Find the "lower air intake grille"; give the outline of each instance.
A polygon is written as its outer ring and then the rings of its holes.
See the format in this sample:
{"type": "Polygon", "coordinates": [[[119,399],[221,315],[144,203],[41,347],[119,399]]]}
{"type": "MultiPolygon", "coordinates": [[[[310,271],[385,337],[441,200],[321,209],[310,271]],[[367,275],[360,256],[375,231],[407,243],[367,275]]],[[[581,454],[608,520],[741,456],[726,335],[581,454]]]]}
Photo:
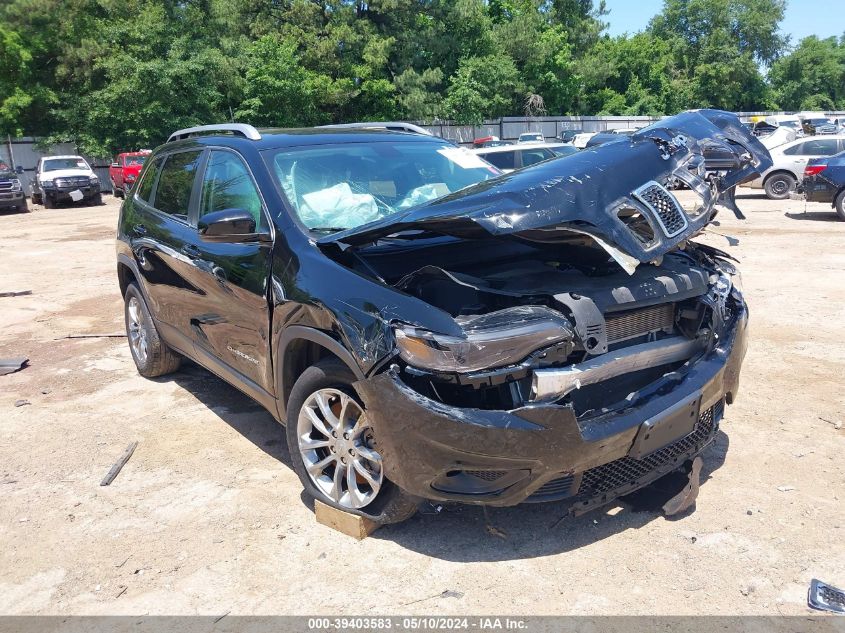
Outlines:
{"type": "Polygon", "coordinates": [[[607,315],[606,320],[607,339],[610,344],[645,335],[652,332],[661,331],[671,332],[674,325],[675,304],[668,303],[630,311],[607,315]]]}
{"type": "Polygon", "coordinates": [[[529,497],[528,501],[541,501],[555,499],[562,499],[571,496],[574,479],[574,475],[567,475],[562,477],[554,479],[544,484],[529,497]]]}
{"type": "Polygon", "coordinates": [[[654,214],[666,236],[671,238],[680,233],[688,226],[687,218],[677,200],[672,194],[659,184],[652,181],[633,192],[633,196],[648,207],[654,214]]]}
{"type": "Polygon", "coordinates": [[[465,473],[472,476],[485,481],[492,482],[496,481],[500,479],[506,474],[505,471],[496,471],[474,470],[466,470],[465,473]]]}
{"type": "Polygon", "coordinates": [[[628,456],[589,470],[584,473],[578,492],[579,497],[592,498],[645,478],[652,472],[669,464],[709,440],[714,433],[723,414],[724,402],[720,401],[701,415],[694,431],[683,438],[641,459],[635,459],[628,456]]]}

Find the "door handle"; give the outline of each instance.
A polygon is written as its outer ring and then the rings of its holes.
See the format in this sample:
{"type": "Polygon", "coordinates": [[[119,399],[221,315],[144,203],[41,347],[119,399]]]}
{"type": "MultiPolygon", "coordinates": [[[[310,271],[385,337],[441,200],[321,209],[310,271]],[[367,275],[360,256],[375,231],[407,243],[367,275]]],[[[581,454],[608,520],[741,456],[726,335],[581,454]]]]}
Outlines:
{"type": "Polygon", "coordinates": [[[195,245],[191,244],[185,244],[180,249],[183,254],[189,257],[194,258],[199,257],[201,253],[199,249],[195,245]]]}
{"type": "Polygon", "coordinates": [[[147,233],[147,227],[141,224],[137,224],[132,227],[133,232],[138,235],[146,235],[147,233]]]}

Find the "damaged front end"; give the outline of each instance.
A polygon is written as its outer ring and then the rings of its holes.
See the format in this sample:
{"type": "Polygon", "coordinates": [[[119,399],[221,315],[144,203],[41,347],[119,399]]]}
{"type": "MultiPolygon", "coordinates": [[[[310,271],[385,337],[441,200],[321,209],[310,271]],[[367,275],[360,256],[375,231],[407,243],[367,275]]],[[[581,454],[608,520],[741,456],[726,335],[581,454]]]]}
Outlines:
{"type": "Polygon", "coordinates": [[[726,253],[691,241],[714,217],[717,203],[736,210],[732,188],[769,167],[768,152],[728,112],[696,111],[669,118],[622,140],[488,181],[400,214],[319,240],[325,251],[351,268],[430,307],[437,319],[421,313],[403,314],[394,306],[382,311],[385,337],[394,347],[356,387],[365,403],[388,477],[407,492],[428,499],[499,505],[566,499],[582,512],[640,487],[692,460],[715,437],[725,404],[734,399],[746,343],[747,312],[737,272],[726,253]],[[665,186],[672,179],[686,183],[698,202],[687,210],[665,186]],[[445,315],[451,317],[449,329],[430,325],[445,315]]]}

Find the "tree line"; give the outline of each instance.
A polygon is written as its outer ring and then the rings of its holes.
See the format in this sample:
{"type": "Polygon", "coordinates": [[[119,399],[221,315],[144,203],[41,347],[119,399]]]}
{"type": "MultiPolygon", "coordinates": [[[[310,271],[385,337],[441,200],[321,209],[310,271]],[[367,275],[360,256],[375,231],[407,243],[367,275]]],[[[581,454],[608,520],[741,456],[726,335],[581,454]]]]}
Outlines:
{"type": "Polygon", "coordinates": [[[156,145],[178,128],[209,122],[242,121],[264,126],[305,126],[356,120],[451,120],[469,125],[500,116],[530,114],[662,115],[700,106],[733,110],[845,109],[845,38],[807,38],[794,44],[780,32],[786,0],[667,0],[642,32],[613,37],[606,34],[608,12],[602,0],[281,0],[5,0],[0,7],[0,133],[76,142],[84,152],[96,155],[156,145]]]}

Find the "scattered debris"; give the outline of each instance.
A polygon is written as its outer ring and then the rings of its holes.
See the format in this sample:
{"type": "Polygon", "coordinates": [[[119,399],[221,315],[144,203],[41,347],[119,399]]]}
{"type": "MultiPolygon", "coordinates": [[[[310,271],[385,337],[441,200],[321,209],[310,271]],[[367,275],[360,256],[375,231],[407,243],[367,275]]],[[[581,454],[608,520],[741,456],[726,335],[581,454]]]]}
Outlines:
{"type": "Polygon", "coordinates": [[[464,593],[459,591],[451,590],[445,590],[438,594],[429,596],[415,600],[407,602],[401,604],[401,606],[405,606],[418,603],[437,598],[454,598],[459,599],[463,597],[464,593]]]}
{"type": "Polygon", "coordinates": [[[139,442],[135,441],[129,444],[129,445],[101,482],[100,486],[108,486],[115,478],[132,455],[139,442]]]}
{"type": "Polygon", "coordinates": [[[33,290],[26,290],[24,291],[10,291],[0,292],[0,298],[14,297],[21,296],[31,295],[33,290]]]}
{"type": "Polygon", "coordinates": [[[748,596],[752,593],[754,593],[755,589],[756,589],[754,585],[748,585],[740,589],[740,593],[744,596],[748,596]]]}
{"type": "Polygon", "coordinates": [[[507,533],[500,529],[492,525],[489,524],[485,526],[487,532],[492,535],[503,539],[507,539],[507,533]]]}
{"type": "Polygon", "coordinates": [[[817,579],[812,579],[808,593],[808,606],[814,609],[828,611],[841,614],[845,614],[845,591],[832,586],[817,579]]]}
{"type": "Polygon", "coordinates": [[[19,358],[0,359],[0,375],[4,375],[16,372],[20,370],[26,366],[28,362],[28,358],[24,357],[19,358]]]}
{"type": "Polygon", "coordinates": [[[831,420],[821,416],[818,416],[818,419],[830,424],[834,427],[834,429],[838,430],[842,429],[843,425],[841,421],[835,420],[831,420]]]}
{"type": "Polygon", "coordinates": [[[57,338],[53,340],[76,339],[103,338],[126,338],[126,333],[105,333],[103,334],[86,334],[68,335],[57,338]]]}
{"type": "Polygon", "coordinates": [[[217,623],[228,615],[232,611],[226,611],[225,613],[216,618],[213,622],[215,624],[217,623]]]}
{"type": "Polygon", "coordinates": [[[749,516],[753,516],[754,513],[752,509],[748,509],[746,512],[747,515],[749,516]]]}
{"type": "Polygon", "coordinates": [[[115,595],[115,599],[119,598],[122,595],[127,591],[128,587],[125,585],[120,585],[119,592],[115,595]]]}
{"type": "Polygon", "coordinates": [[[795,487],[790,485],[782,485],[777,487],[777,490],[783,492],[795,491],[795,487]]]}
{"type": "Polygon", "coordinates": [[[28,405],[32,405],[30,401],[25,399],[20,399],[15,401],[14,406],[16,407],[20,407],[28,405]]]}
{"type": "Polygon", "coordinates": [[[43,388],[40,393],[43,395],[47,395],[47,394],[51,393],[52,390],[49,388],[43,388]]]}

